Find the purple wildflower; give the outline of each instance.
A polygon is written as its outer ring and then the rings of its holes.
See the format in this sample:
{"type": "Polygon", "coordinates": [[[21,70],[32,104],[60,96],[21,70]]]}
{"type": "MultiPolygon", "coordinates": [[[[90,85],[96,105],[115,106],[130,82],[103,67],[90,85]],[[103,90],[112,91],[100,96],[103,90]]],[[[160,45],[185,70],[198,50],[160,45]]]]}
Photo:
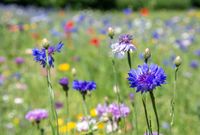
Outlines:
{"type": "Polygon", "coordinates": [[[199,49],[195,51],[194,52],[195,55],[200,57],[200,49],[199,49]]]}
{"type": "Polygon", "coordinates": [[[162,86],[161,85],[166,83],[166,75],[163,69],[160,67],[154,64],[151,64],[149,67],[146,63],[142,65],[140,65],[139,64],[138,69],[131,69],[128,74],[129,75],[128,80],[131,88],[137,88],[136,92],[141,92],[141,93],[150,91],[154,89],[158,86],[162,86]]]}
{"type": "Polygon", "coordinates": [[[33,110],[28,112],[25,117],[26,119],[32,122],[32,121],[39,122],[43,119],[46,119],[48,116],[48,112],[44,109],[35,109],[33,110]]]}
{"type": "Polygon", "coordinates": [[[115,103],[112,104],[110,104],[108,108],[109,112],[112,113],[113,118],[117,120],[120,118],[127,117],[130,112],[129,106],[128,108],[126,105],[122,104],[119,105],[115,103]]]}
{"type": "MultiPolygon", "coordinates": [[[[44,67],[45,67],[47,63],[46,62],[47,58],[46,57],[46,50],[47,49],[43,48],[40,50],[37,48],[33,49],[32,51],[34,58],[34,59],[36,62],[40,62],[40,64],[44,67]]],[[[60,42],[55,46],[49,46],[48,49],[48,63],[50,67],[54,67],[53,61],[54,62],[53,54],[56,52],[60,52],[63,46],[63,44],[64,43],[60,42]]]]}
{"type": "Polygon", "coordinates": [[[56,109],[60,109],[63,108],[63,103],[58,101],[54,103],[56,104],[55,105],[56,109]]]}
{"type": "Polygon", "coordinates": [[[15,63],[19,65],[20,65],[24,63],[24,59],[21,57],[16,57],[15,59],[15,63]]]}
{"type": "Polygon", "coordinates": [[[59,80],[59,84],[63,87],[63,90],[67,91],[69,89],[69,85],[68,87],[69,83],[68,78],[64,77],[59,80]]]}
{"type": "Polygon", "coordinates": [[[125,104],[121,104],[119,105],[115,103],[113,103],[109,105],[103,104],[105,105],[98,104],[97,108],[96,109],[97,113],[99,117],[105,116],[111,114],[112,116],[112,118],[116,119],[114,120],[119,120],[120,118],[127,117],[130,112],[129,106],[128,108],[125,104]]]}
{"type": "Polygon", "coordinates": [[[132,36],[128,34],[123,34],[125,35],[121,35],[119,38],[119,41],[118,42],[111,45],[112,51],[114,54],[115,55],[119,57],[123,57],[124,56],[126,52],[135,50],[136,49],[134,45],[132,43],[132,36]]]}
{"type": "Polygon", "coordinates": [[[199,62],[196,60],[192,60],[190,63],[190,67],[194,69],[198,69],[199,65],[199,62]]]}
{"type": "Polygon", "coordinates": [[[6,60],[6,58],[2,56],[0,56],[0,64],[3,64],[6,60]]]}

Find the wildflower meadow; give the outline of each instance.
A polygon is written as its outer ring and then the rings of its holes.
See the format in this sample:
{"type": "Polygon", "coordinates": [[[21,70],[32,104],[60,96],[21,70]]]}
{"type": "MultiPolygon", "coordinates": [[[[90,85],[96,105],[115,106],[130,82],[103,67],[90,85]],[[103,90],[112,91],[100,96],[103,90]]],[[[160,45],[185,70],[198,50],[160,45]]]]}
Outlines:
{"type": "Polygon", "coordinates": [[[118,11],[114,10],[108,11],[90,10],[92,9],[82,10],[57,9],[41,8],[32,6],[0,5],[0,135],[119,135],[200,135],[200,67],[200,9],[174,10],[152,10],[145,7],[135,11],[130,8],[118,11]]]}

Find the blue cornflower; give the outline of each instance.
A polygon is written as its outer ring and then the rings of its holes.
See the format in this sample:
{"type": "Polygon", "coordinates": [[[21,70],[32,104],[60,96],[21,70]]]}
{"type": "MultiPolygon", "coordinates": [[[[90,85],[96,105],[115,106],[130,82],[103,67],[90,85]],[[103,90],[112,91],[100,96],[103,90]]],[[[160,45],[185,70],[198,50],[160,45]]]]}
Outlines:
{"type": "MultiPolygon", "coordinates": [[[[46,49],[44,48],[43,47],[40,51],[38,48],[34,48],[32,51],[33,57],[34,55],[34,59],[36,62],[40,62],[40,63],[43,67],[43,68],[45,67],[47,63],[46,62],[47,58],[46,57],[46,49]]],[[[54,67],[53,61],[54,62],[53,54],[56,52],[60,52],[63,46],[63,44],[64,43],[60,42],[55,46],[49,46],[48,49],[48,63],[50,67],[54,67]]]]}
{"type": "Polygon", "coordinates": [[[149,67],[145,62],[143,65],[139,65],[138,68],[139,69],[131,69],[128,74],[129,75],[128,80],[131,88],[135,88],[136,86],[136,92],[140,92],[142,93],[150,91],[154,89],[158,86],[162,86],[161,85],[166,83],[166,75],[163,69],[157,65],[155,64],[151,64],[149,67]]]}
{"type": "Polygon", "coordinates": [[[81,92],[85,92],[95,90],[96,88],[96,83],[93,81],[86,81],[78,80],[74,80],[73,83],[73,89],[77,90],[81,92]]]}

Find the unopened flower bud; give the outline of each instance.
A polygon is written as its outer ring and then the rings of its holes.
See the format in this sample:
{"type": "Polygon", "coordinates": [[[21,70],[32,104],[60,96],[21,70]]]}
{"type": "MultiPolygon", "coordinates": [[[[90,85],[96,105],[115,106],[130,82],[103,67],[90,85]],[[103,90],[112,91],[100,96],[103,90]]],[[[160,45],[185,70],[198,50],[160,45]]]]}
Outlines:
{"type": "Polygon", "coordinates": [[[114,36],[114,31],[112,27],[109,27],[108,30],[108,35],[112,40],[114,36]]]}
{"type": "Polygon", "coordinates": [[[73,67],[71,71],[73,76],[76,76],[76,69],[74,68],[73,67]]]}
{"type": "Polygon", "coordinates": [[[114,93],[119,93],[119,91],[120,91],[118,86],[116,85],[114,85],[113,88],[114,93]]]}
{"type": "Polygon", "coordinates": [[[146,48],[144,54],[144,59],[147,60],[151,57],[151,52],[149,48],[146,48]]]}
{"type": "Polygon", "coordinates": [[[43,39],[42,40],[42,45],[45,49],[49,49],[48,48],[50,44],[50,42],[45,38],[43,39]]]}
{"type": "Polygon", "coordinates": [[[179,56],[177,56],[174,61],[174,65],[175,63],[176,67],[179,67],[181,65],[182,61],[181,57],[179,56]]]}

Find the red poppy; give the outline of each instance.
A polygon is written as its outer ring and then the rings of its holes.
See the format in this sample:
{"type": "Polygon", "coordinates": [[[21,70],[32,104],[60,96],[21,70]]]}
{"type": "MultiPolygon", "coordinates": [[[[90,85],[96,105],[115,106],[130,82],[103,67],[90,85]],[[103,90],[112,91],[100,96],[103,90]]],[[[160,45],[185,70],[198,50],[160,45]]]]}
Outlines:
{"type": "Polygon", "coordinates": [[[146,8],[141,8],[140,10],[140,14],[143,16],[148,16],[149,12],[150,11],[146,8]]]}
{"type": "Polygon", "coordinates": [[[99,47],[100,42],[98,38],[92,38],[90,41],[90,45],[94,46],[99,47]]]}
{"type": "Polygon", "coordinates": [[[74,26],[74,22],[73,21],[70,21],[66,22],[65,26],[65,30],[66,32],[70,32],[73,28],[74,26]]]}

